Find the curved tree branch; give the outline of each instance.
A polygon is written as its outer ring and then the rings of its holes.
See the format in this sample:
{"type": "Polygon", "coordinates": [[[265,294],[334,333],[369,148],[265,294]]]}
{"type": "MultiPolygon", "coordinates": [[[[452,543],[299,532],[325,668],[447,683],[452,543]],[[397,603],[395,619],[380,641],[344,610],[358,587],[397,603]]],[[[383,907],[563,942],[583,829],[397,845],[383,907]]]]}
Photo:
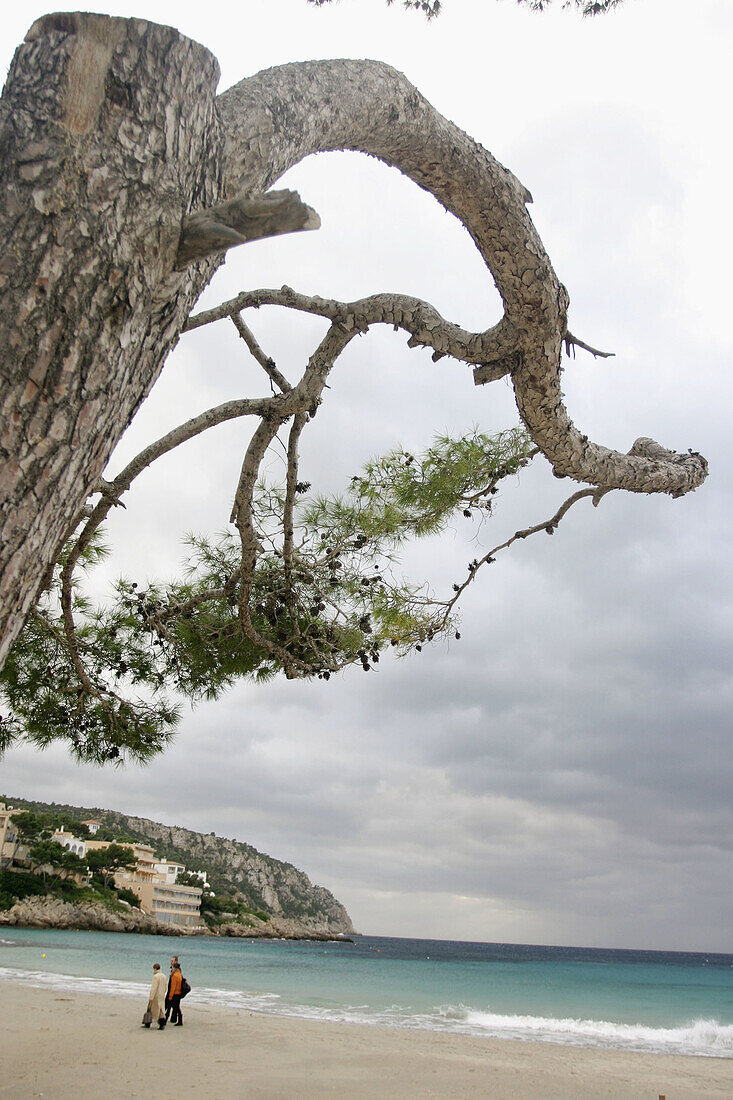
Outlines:
{"type": "MultiPolygon", "coordinates": [[[[280,306],[324,317],[363,332],[372,324],[387,324],[410,333],[409,347],[432,347],[435,359],[447,356],[474,365],[494,366],[502,360],[508,361],[515,347],[505,320],[485,332],[473,333],[444,319],[436,309],[421,299],[397,293],[380,293],[349,303],[298,293],[286,285],[279,289],[261,289],[244,292],[218,306],[190,317],[184,331],[190,331],[229,316],[236,323],[240,310],[268,305],[280,306]]],[[[506,365],[503,374],[511,369],[506,365]]]]}
{"type": "MultiPolygon", "coordinates": [[[[491,379],[511,370],[519,412],[530,434],[558,474],[607,488],[624,488],[633,492],[683,494],[703,483],[708,465],[696,451],[681,455],[655,445],[653,452],[638,442],[627,455],[593,443],[576,428],[566,411],[560,386],[560,356],[567,329],[568,295],[555,273],[525,207],[532,197],[515,177],[478,144],[435,111],[400,72],[375,61],[322,61],[280,66],[244,80],[216,99],[224,146],[224,188],[231,194],[269,186],[308,154],[331,150],[353,150],[370,154],[395,167],[432,194],[465,225],[489,269],[504,303],[505,336],[510,350],[489,374],[491,379]]],[[[487,381],[486,370],[476,381],[487,381]]]]}

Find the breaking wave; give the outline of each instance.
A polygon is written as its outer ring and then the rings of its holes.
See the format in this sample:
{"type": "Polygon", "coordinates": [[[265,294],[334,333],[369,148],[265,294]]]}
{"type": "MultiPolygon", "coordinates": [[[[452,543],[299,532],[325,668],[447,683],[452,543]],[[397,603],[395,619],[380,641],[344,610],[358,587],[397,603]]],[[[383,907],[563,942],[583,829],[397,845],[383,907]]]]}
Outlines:
{"type": "Polygon", "coordinates": [[[651,1027],[640,1024],[624,1024],[592,1019],[560,1019],[514,1015],[502,1015],[466,1010],[465,1021],[472,1033],[501,1038],[541,1040],[561,1044],[644,1052],[723,1057],[733,1057],[733,1026],[720,1024],[715,1020],[696,1020],[677,1027],[651,1027]]]}
{"type": "MultiPolygon", "coordinates": [[[[548,1042],[558,1044],[651,1053],[733,1058],[733,1025],[723,1025],[714,1020],[696,1020],[677,1027],[651,1027],[640,1024],[623,1024],[600,1020],[493,1014],[458,1005],[441,1006],[430,1012],[415,1012],[397,1004],[379,1010],[363,1004],[323,1007],[318,1005],[289,1003],[277,994],[264,992],[256,993],[200,987],[193,992],[190,1004],[313,1020],[434,1031],[488,1038],[548,1042]]],[[[49,972],[0,967],[0,979],[59,991],[119,996],[144,1001],[150,986],[145,983],[60,974],[49,972]]]]}

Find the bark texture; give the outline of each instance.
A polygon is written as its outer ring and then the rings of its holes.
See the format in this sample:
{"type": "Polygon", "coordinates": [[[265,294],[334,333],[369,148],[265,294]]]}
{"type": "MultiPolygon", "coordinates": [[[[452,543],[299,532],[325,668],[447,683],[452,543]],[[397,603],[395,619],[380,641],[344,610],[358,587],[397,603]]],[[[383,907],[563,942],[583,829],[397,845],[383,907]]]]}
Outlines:
{"type": "Polygon", "coordinates": [[[174,266],[183,216],[219,198],[219,135],[214,104],[218,65],[210,53],[171,29],[140,21],[62,14],[38,20],[15,55],[3,97],[0,123],[0,279],[2,461],[0,495],[3,544],[0,566],[0,660],[37,596],[41,582],[115,444],[152,385],[191,308],[215,268],[211,262],[181,273],[174,266]]]}
{"type": "MultiPolygon", "coordinates": [[[[573,426],[563,405],[559,379],[562,342],[567,336],[568,294],[560,284],[525,208],[531,197],[521,183],[478,144],[437,113],[403,76],[384,64],[368,61],[329,61],[288,65],[257,74],[216,98],[218,65],[208,51],[168,28],[137,20],[64,13],[37,20],[17,52],[0,105],[0,449],[0,665],[121,434],[151,387],[204,287],[229,246],[257,236],[316,226],[317,216],[300,202],[261,196],[291,165],[320,150],[360,150],[397,168],[432,194],[466,226],[492,275],[505,305],[504,319],[484,333],[465,333],[422,302],[402,296],[380,296],[349,306],[350,332],[338,331],[314,359],[311,374],[324,380],[333,359],[352,334],[376,320],[406,328],[412,340],[477,366],[477,384],[512,374],[520,416],[558,474],[601,487],[681,494],[701,483],[708,467],[699,454],[675,455],[649,440],[638,440],[628,456],[592,443],[573,426]],[[278,227],[278,201],[286,218],[278,227]]],[[[328,312],[291,294],[293,307],[328,312]]],[[[236,512],[244,525],[248,504],[238,492],[236,512]]],[[[283,394],[290,416],[302,411],[293,397],[283,394]]]]}

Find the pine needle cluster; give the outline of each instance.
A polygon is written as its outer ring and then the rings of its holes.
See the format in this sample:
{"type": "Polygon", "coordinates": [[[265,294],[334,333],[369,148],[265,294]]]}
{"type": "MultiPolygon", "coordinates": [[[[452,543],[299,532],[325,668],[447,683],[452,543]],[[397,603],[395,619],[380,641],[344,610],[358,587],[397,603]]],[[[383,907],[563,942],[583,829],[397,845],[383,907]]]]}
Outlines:
{"type": "Polygon", "coordinates": [[[260,548],[245,608],[240,593],[242,569],[241,542],[228,530],[212,538],[191,534],[186,539],[187,558],[181,577],[168,582],[118,579],[109,600],[93,600],[85,589],[84,578],[109,552],[98,530],[85,546],[74,579],[69,617],[65,614],[61,592],[66,553],[59,559],[52,581],[26,625],[0,675],[0,751],[23,739],[41,748],[63,740],[79,760],[97,763],[150,760],[168,744],[181,717],[182,703],[217,698],[238,680],[266,681],[281,671],[292,677],[327,679],[350,664],[373,670],[386,646],[401,656],[455,629],[454,601],[435,598],[427,584],[410,582],[399,576],[400,553],[411,540],[441,533],[457,515],[484,517],[490,514],[498,484],[528,463],[533,449],[523,429],[488,437],[475,430],[463,438],[440,437],[420,456],[399,448],[367,463],[342,494],[331,497],[311,495],[308,483],[297,483],[290,552],[284,552],[285,488],[260,482],[253,497],[254,522],[260,548]]]}

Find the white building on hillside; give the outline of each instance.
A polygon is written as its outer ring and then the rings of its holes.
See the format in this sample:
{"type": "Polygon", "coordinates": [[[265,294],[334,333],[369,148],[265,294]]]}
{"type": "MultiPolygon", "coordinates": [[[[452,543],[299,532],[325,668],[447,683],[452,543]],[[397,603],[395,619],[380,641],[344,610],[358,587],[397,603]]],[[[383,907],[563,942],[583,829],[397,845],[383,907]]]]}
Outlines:
{"type": "MultiPolygon", "coordinates": [[[[170,860],[164,859],[155,863],[155,868],[156,872],[163,876],[163,881],[170,884],[175,884],[179,873],[186,873],[186,868],[184,864],[170,860]]],[[[188,871],[187,873],[191,875],[199,880],[202,888],[209,886],[206,872],[202,871],[188,871]]]]}
{"type": "Polygon", "coordinates": [[[186,871],[185,865],[171,860],[164,859],[157,861],[154,865],[155,871],[162,877],[162,881],[169,884],[175,884],[178,874],[186,871]]]}
{"type": "Polygon", "coordinates": [[[51,840],[59,844],[66,849],[72,852],[82,858],[86,856],[86,845],[84,840],[76,837],[62,828],[57,828],[52,835],[51,840]]]}

